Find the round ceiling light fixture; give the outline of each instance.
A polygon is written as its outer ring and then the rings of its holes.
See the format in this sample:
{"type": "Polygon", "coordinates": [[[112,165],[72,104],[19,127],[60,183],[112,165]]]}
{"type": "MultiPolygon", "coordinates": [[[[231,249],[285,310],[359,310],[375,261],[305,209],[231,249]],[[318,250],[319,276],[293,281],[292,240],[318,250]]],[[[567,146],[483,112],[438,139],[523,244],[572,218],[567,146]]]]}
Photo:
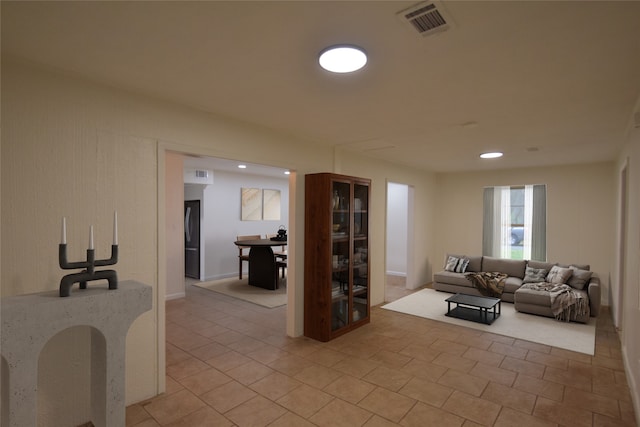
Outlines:
{"type": "Polygon", "coordinates": [[[348,73],[356,71],[364,67],[367,62],[367,56],[364,50],[358,46],[350,45],[335,45],[327,48],[320,52],[319,59],[319,63],[321,67],[328,71],[336,73],[348,73]]]}
{"type": "Polygon", "coordinates": [[[504,153],[500,152],[486,152],[488,153],[484,153],[480,154],[480,157],[484,159],[489,159],[502,157],[504,153]]]}

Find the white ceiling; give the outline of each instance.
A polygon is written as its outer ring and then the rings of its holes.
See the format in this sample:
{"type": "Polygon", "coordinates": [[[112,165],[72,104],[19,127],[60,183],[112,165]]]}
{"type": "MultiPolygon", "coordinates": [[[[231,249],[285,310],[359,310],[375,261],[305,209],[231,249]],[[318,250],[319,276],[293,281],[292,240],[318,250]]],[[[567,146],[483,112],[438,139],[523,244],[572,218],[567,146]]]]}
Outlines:
{"type": "Polygon", "coordinates": [[[416,2],[393,1],[73,2],[2,2],[2,52],[70,71],[88,78],[272,128],[297,137],[309,144],[339,145],[369,155],[427,170],[451,171],[580,163],[614,159],[625,138],[640,91],[640,2],[552,1],[449,1],[441,5],[454,22],[454,29],[426,38],[409,29],[395,14],[416,2]],[[350,75],[332,75],[317,67],[317,53],[327,46],[339,43],[358,44],[369,53],[369,62],[364,69],[350,75]],[[504,150],[504,158],[480,162],[478,153],[489,150],[504,150]]]}
{"type": "Polygon", "coordinates": [[[285,174],[286,169],[279,168],[245,162],[235,161],[218,158],[194,156],[184,156],[184,169],[202,169],[216,171],[222,171],[246,175],[267,176],[284,180],[288,180],[289,176],[285,174]],[[246,168],[239,168],[239,165],[244,165],[246,168]]]}

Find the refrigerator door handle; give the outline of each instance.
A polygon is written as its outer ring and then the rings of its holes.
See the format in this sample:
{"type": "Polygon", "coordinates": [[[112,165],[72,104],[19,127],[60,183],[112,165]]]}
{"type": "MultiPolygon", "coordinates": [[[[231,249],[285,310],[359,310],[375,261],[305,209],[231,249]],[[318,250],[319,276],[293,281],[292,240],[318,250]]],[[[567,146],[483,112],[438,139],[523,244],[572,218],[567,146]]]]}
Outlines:
{"type": "Polygon", "coordinates": [[[185,214],[184,226],[185,228],[185,234],[186,242],[189,243],[191,242],[191,236],[190,223],[189,221],[190,217],[191,207],[187,207],[187,210],[185,214]]]}

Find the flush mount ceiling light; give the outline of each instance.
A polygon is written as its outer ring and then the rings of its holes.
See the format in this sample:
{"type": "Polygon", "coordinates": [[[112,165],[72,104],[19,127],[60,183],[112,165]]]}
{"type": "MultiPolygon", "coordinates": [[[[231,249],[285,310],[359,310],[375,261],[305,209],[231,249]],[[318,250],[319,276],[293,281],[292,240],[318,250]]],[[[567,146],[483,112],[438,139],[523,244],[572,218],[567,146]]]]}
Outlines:
{"type": "Polygon", "coordinates": [[[335,45],[327,48],[320,52],[319,59],[320,66],[326,70],[336,73],[347,73],[356,71],[364,67],[367,62],[367,56],[363,49],[359,47],[351,45],[335,45]]]}
{"type": "Polygon", "coordinates": [[[481,158],[486,159],[498,158],[503,156],[503,153],[501,152],[488,152],[486,153],[482,153],[480,156],[481,158]]]}

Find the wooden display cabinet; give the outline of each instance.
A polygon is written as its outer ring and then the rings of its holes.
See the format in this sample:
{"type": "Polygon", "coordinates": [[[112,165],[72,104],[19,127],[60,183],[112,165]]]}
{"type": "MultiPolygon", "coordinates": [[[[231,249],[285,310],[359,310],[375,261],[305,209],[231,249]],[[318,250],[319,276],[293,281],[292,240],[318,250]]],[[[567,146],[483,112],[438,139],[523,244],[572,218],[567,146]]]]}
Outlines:
{"type": "Polygon", "coordinates": [[[370,321],[369,262],[369,221],[370,179],[327,173],[305,175],[305,215],[304,332],[305,336],[321,341],[328,341],[370,321]]]}

